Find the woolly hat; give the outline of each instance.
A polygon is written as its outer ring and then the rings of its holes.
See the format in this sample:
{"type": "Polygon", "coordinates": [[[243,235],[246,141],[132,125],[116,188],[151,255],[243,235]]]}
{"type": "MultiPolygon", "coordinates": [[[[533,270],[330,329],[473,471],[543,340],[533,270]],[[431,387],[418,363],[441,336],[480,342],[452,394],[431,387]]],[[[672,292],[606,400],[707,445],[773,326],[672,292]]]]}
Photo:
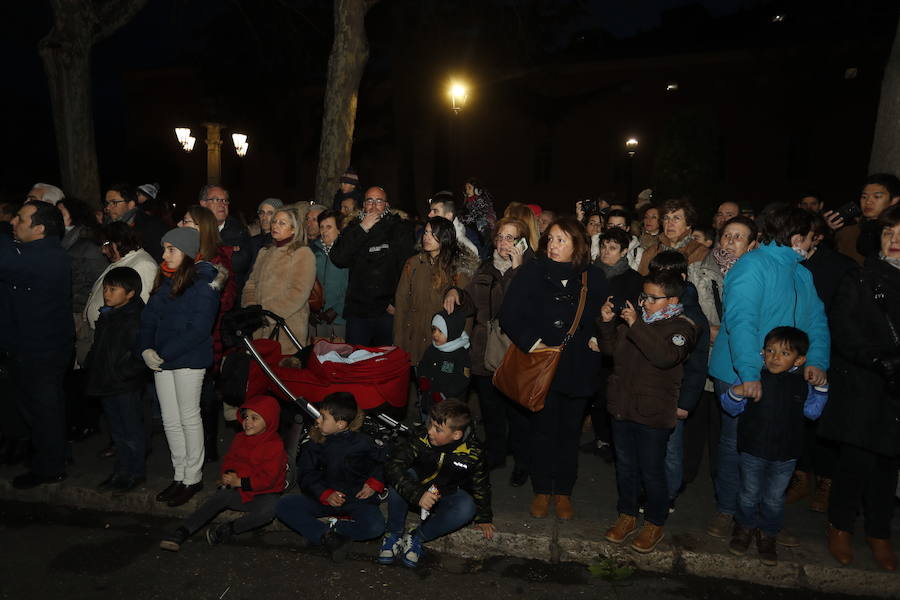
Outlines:
{"type": "Polygon", "coordinates": [[[340,183],[344,183],[352,185],[359,187],[360,184],[358,174],[348,169],[343,175],[340,179],[340,183]]]}
{"type": "Polygon", "coordinates": [[[435,314],[432,320],[432,326],[437,328],[447,336],[448,341],[454,340],[460,337],[464,331],[465,327],[466,318],[462,310],[455,310],[452,314],[448,314],[445,309],[435,314]]]}
{"type": "Polygon", "coordinates": [[[161,244],[168,243],[177,248],[192,259],[196,257],[199,251],[200,243],[198,230],[188,227],[173,228],[162,237],[161,244]]]}
{"type": "Polygon", "coordinates": [[[531,210],[535,217],[539,217],[542,214],[543,210],[539,205],[533,204],[527,204],[526,206],[531,210]]]}
{"type": "Polygon", "coordinates": [[[143,184],[137,188],[140,193],[142,193],[155,201],[160,190],[160,183],[150,183],[148,184],[143,184]]]}
{"type": "Polygon", "coordinates": [[[273,209],[278,210],[284,206],[283,202],[277,198],[267,198],[261,202],[258,206],[258,212],[265,205],[271,206],[273,209]]]}

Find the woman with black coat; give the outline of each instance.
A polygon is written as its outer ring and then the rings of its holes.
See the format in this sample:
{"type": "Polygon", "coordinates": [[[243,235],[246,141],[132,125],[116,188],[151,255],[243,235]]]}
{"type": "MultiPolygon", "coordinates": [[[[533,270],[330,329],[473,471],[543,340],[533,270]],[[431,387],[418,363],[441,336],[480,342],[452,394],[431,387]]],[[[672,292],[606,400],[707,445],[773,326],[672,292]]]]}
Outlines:
{"type": "Polygon", "coordinates": [[[839,455],[834,469],[828,513],[830,523],[827,531],[828,549],[839,562],[847,564],[852,561],[852,531],[857,511],[863,514],[867,539],[877,563],[886,570],[896,570],[897,558],[890,544],[891,525],[900,453],[900,206],[893,206],[881,215],[881,249],[878,256],[868,256],[861,271],[848,273],[835,295],[831,316],[833,358],[830,373],[829,402],[821,419],[819,435],[840,443],[839,455]]]}
{"type": "Polygon", "coordinates": [[[563,351],[543,409],[531,415],[531,475],[534,497],[530,511],[533,517],[547,517],[551,500],[555,501],[557,518],[572,519],[571,495],[577,475],[578,441],[585,408],[597,385],[591,374],[600,369],[600,357],[587,346],[595,332],[594,321],[609,294],[608,282],[600,269],[590,263],[590,243],[584,228],[575,218],[563,217],[552,224],[543,237],[537,258],[521,267],[520,272],[512,281],[505,295],[500,317],[502,329],[522,352],[528,352],[561,344],[575,317],[581,288],[582,273],[587,273],[587,298],[581,318],[573,336],[563,351]]]}

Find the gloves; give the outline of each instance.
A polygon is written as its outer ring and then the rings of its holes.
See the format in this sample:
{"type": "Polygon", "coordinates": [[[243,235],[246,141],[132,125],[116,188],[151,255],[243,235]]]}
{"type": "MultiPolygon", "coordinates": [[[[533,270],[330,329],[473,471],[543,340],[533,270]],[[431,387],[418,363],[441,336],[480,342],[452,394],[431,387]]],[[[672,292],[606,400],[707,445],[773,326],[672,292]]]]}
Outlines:
{"type": "Polygon", "coordinates": [[[821,386],[809,386],[809,392],[803,408],[804,416],[811,420],[815,420],[820,417],[828,400],[828,384],[821,386]]]}
{"type": "Polygon", "coordinates": [[[148,368],[154,371],[161,371],[161,366],[164,361],[154,349],[147,349],[143,351],[141,356],[148,368]]]}
{"type": "Polygon", "coordinates": [[[724,411],[733,417],[736,417],[742,413],[743,413],[746,408],[747,402],[746,398],[736,395],[730,387],[726,392],[722,393],[720,397],[720,403],[724,411]]]}

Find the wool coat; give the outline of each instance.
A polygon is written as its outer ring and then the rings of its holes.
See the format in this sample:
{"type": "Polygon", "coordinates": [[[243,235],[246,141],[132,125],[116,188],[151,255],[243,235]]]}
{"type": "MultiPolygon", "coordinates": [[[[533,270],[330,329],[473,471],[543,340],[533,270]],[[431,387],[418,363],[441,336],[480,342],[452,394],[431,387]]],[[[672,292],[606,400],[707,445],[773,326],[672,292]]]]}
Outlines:
{"type": "Polygon", "coordinates": [[[663,232],[658,235],[658,242],[644,251],[637,269],[641,275],[647,275],[649,272],[649,266],[652,260],[660,253],[667,250],[676,250],[684,255],[690,264],[703,260],[709,252],[709,248],[700,243],[692,239],[679,248],[675,248],[676,243],[668,239],[663,232]]]}

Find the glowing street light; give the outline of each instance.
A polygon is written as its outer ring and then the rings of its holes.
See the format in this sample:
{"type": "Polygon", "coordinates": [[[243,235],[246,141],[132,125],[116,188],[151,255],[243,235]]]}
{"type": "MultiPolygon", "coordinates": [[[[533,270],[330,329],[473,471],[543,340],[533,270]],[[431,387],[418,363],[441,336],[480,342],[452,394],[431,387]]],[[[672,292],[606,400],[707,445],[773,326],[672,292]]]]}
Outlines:
{"type": "Polygon", "coordinates": [[[175,128],[176,137],[185,152],[191,152],[196,141],[195,137],[191,136],[191,132],[190,128],[179,128],[175,128]]]}
{"type": "Polygon", "coordinates": [[[467,93],[467,89],[465,85],[459,82],[452,82],[449,90],[449,94],[451,99],[451,107],[455,114],[458,114],[465,104],[468,96],[467,93]]]}
{"type": "Polygon", "coordinates": [[[240,157],[244,157],[248,151],[249,145],[247,140],[248,136],[244,134],[236,133],[231,134],[236,153],[240,157]]]}
{"type": "Polygon", "coordinates": [[[630,137],[625,143],[625,144],[629,157],[633,157],[635,154],[639,144],[638,138],[630,137]]]}

